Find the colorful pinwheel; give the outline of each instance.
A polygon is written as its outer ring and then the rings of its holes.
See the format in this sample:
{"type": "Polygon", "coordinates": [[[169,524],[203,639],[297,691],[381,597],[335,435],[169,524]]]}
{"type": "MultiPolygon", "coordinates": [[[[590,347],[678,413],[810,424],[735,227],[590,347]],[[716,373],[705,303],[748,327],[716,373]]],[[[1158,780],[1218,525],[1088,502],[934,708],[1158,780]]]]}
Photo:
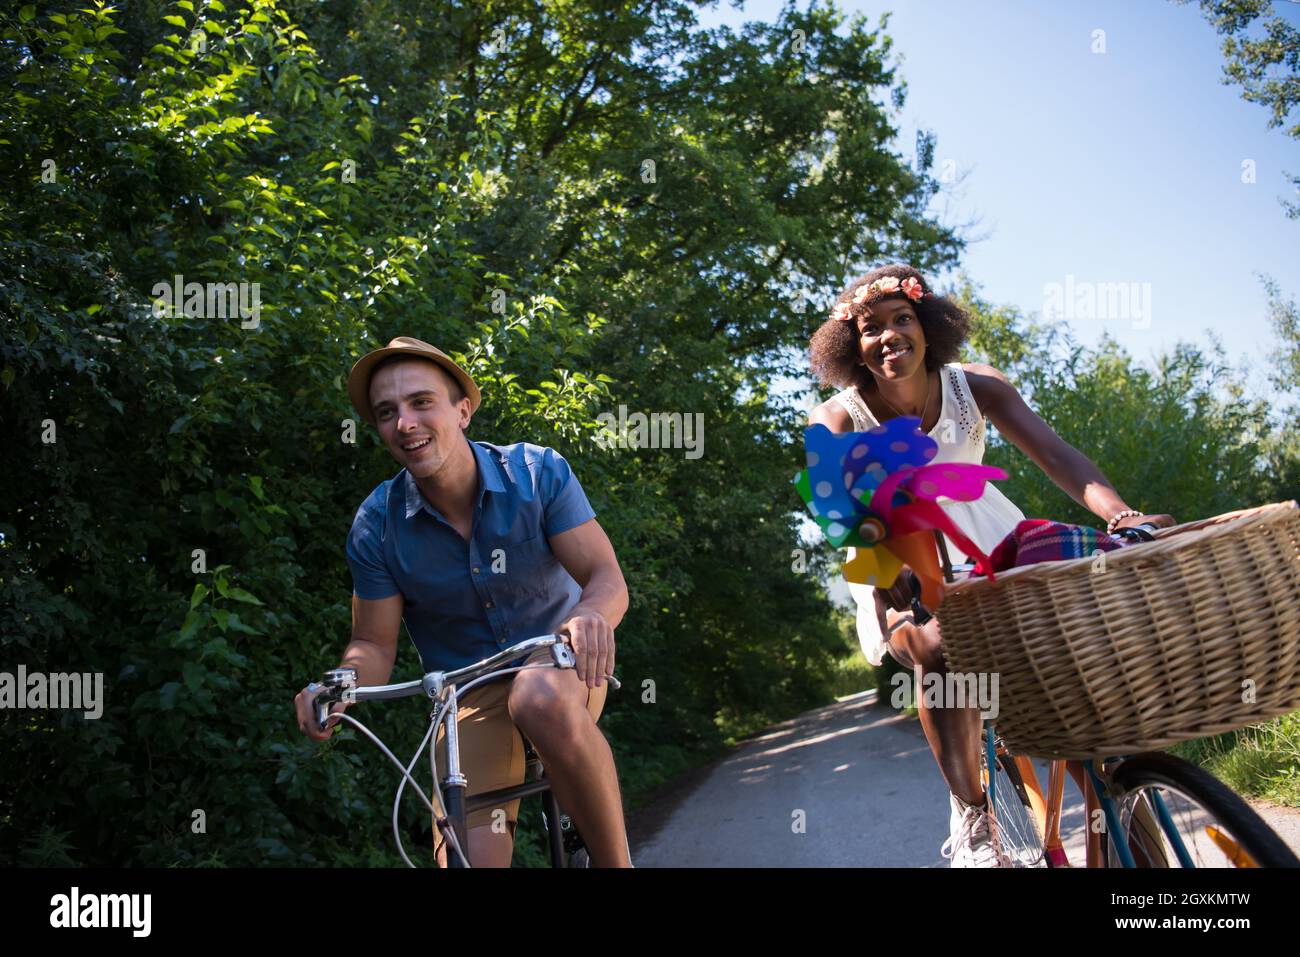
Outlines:
{"type": "Polygon", "coordinates": [[[987,559],[935,501],[939,497],[971,502],[983,494],[986,480],[1008,478],[1003,469],[968,463],[927,464],[939,452],[937,443],[919,430],[920,419],[900,416],[865,432],[836,434],[820,424],[804,430],[808,467],[795,476],[795,487],[833,547],[857,547],[857,555],[843,566],[847,581],[883,588],[890,587],[905,564],[922,580],[922,601],[933,610],[942,598],[942,579],[934,530],[942,531],[969,556],[987,559]]]}

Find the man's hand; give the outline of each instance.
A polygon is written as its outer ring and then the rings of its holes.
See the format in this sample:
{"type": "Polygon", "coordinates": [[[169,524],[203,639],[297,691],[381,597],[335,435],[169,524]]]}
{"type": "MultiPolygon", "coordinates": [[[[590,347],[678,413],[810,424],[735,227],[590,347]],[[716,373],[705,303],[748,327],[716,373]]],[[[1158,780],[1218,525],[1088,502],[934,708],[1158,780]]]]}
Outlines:
{"type": "Polygon", "coordinates": [[[606,677],[613,674],[615,661],[615,645],[613,628],[599,612],[587,611],[572,617],[559,626],[556,633],[566,638],[574,653],[578,677],[590,688],[600,687],[606,677]]]}
{"type": "MultiPolygon", "coordinates": [[[[327,720],[327,728],[323,733],[319,729],[314,704],[315,700],[321,689],[313,690],[305,687],[294,699],[298,725],[301,732],[314,741],[326,741],[332,736],[334,728],[342,722],[327,720]]],[[[330,714],[340,713],[348,707],[348,702],[340,701],[333,704],[330,709],[330,714]]]]}

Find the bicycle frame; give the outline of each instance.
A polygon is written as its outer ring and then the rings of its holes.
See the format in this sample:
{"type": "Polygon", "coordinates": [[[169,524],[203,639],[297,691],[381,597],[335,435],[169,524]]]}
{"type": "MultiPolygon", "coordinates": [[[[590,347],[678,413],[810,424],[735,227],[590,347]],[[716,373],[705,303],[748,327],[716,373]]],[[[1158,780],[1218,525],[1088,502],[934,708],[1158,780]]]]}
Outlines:
{"type": "MultiPolygon", "coordinates": [[[[443,803],[446,811],[445,822],[435,822],[441,830],[445,823],[453,827],[456,835],[468,835],[468,816],[477,811],[537,794],[542,795],[544,823],[548,833],[548,850],[552,867],[559,868],[565,864],[565,851],[563,841],[563,817],[548,781],[544,778],[467,797],[468,781],[461,772],[458,732],[458,690],[452,684],[447,690],[445,717],[439,718],[439,703],[436,698],[431,719],[435,728],[443,720],[446,724],[447,771],[443,781],[446,797],[443,803]]],[[[572,667],[572,653],[564,644],[553,644],[553,653],[558,659],[567,656],[567,665],[557,661],[559,667],[572,667]]],[[[466,866],[459,854],[447,853],[447,868],[459,868],[466,866]]],[[[491,672],[482,680],[493,680],[523,669],[515,668],[491,672]]],[[[533,759],[527,761],[528,767],[540,767],[540,763],[525,737],[526,753],[533,753],[533,759]]],[[[431,767],[436,780],[436,740],[431,755],[431,767]]]]}

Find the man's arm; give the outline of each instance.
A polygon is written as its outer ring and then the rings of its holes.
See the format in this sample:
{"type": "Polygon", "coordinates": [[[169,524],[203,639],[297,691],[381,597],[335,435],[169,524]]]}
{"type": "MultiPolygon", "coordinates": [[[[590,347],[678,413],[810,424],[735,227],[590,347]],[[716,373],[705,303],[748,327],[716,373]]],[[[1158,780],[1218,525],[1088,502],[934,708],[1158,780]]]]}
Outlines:
{"type": "Polygon", "coordinates": [[[595,518],[549,539],[550,547],[557,558],[582,589],[580,600],[570,613],[575,616],[592,611],[598,612],[613,628],[620,623],[629,605],[628,591],[611,542],[595,518]]]}
{"type": "Polygon", "coordinates": [[[340,668],[353,668],[358,672],[358,686],[385,685],[390,678],[397,651],[397,642],[404,606],[403,596],[399,594],[377,600],[363,600],[354,594],[352,600],[352,638],[344,652],[340,668]]]}
{"type": "MultiPolygon", "coordinates": [[[[358,687],[386,684],[390,678],[396,655],[398,637],[404,605],[403,597],[399,594],[376,600],[362,600],[354,594],[352,601],[353,622],[351,639],[344,651],[342,661],[338,667],[356,669],[358,687]]],[[[304,689],[294,698],[299,727],[312,740],[326,740],[332,735],[333,725],[324,734],[317,729],[313,705],[316,695],[304,689]]],[[[345,710],[346,704],[340,703],[331,707],[331,713],[345,710]]]]}
{"type": "Polygon", "coordinates": [[[570,613],[570,617],[558,630],[571,638],[578,664],[578,677],[590,687],[598,687],[604,677],[613,673],[615,660],[613,630],[621,621],[629,606],[628,591],[612,545],[598,522],[594,518],[549,539],[550,546],[557,559],[583,590],[579,600],[570,613]]]}

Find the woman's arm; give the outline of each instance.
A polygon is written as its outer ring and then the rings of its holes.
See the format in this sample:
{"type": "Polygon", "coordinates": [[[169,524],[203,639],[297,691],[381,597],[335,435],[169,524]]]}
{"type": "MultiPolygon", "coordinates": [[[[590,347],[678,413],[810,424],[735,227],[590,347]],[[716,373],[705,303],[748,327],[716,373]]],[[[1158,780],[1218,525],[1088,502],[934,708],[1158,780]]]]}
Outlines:
{"type": "MultiPolygon", "coordinates": [[[[978,408],[1008,440],[1028,456],[1046,475],[1072,499],[1106,522],[1120,512],[1131,508],[1091,460],[1064,440],[1028,406],[1018,392],[1001,372],[985,364],[968,364],[963,366],[978,408]]],[[[1174,524],[1172,516],[1132,516],[1117,524],[1122,527],[1145,520],[1161,526],[1174,524]]]]}
{"type": "Polygon", "coordinates": [[[809,419],[809,425],[821,424],[828,428],[832,433],[841,434],[849,432],[853,430],[852,418],[847,409],[841,404],[832,399],[822,403],[813,410],[809,419]]]}

